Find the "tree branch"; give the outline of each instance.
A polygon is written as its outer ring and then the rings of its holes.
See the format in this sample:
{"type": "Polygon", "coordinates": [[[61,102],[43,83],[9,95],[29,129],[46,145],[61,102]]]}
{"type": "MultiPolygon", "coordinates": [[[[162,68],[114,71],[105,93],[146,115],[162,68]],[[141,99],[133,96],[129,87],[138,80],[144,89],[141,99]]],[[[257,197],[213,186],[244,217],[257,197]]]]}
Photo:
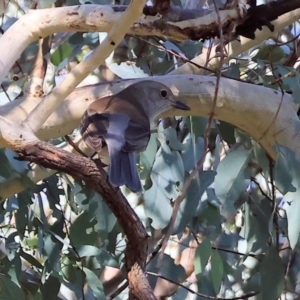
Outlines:
{"type": "MultiPolygon", "coordinates": [[[[264,87],[228,79],[221,78],[215,116],[218,119],[231,123],[247,132],[262,145],[272,158],[277,159],[273,148],[277,143],[289,147],[300,157],[299,147],[300,143],[300,123],[296,112],[298,107],[292,102],[291,95],[285,93],[282,99],[281,93],[264,87]],[[280,105],[280,110],[274,122],[274,118],[280,105]]],[[[42,141],[68,134],[78,126],[83,113],[92,102],[108,94],[116,93],[127,86],[139,80],[125,80],[112,83],[103,83],[76,89],[49,118],[37,135],[42,141]]],[[[179,75],[175,76],[152,77],[152,79],[162,82],[171,88],[173,92],[186,101],[191,108],[190,114],[196,116],[208,116],[210,112],[216,83],[216,77],[179,75]]],[[[38,98],[27,98],[22,101],[16,100],[0,108],[0,115],[20,124],[38,100],[38,98]]],[[[0,196],[7,197],[22,190],[22,183],[17,178],[9,180],[12,188],[8,190],[5,182],[5,189],[0,189],[0,196]],[[16,184],[16,190],[12,187],[16,184]]],[[[36,182],[48,176],[48,172],[43,171],[31,171],[31,179],[36,182]]],[[[7,142],[2,134],[8,133],[0,128],[0,147],[11,147],[7,142]]],[[[182,115],[183,111],[172,110],[163,115],[167,116],[182,115]]]]}
{"type": "MultiPolygon", "coordinates": [[[[285,14],[271,23],[274,25],[274,32],[271,32],[267,27],[263,27],[262,30],[256,30],[254,34],[255,34],[255,40],[249,39],[241,36],[239,40],[235,40],[231,42],[226,45],[226,50],[228,54],[225,59],[225,63],[229,61],[229,59],[238,57],[242,53],[259,44],[273,36],[275,32],[280,32],[285,28],[298,20],[300,16],[300,8],[293,11],[285,14]]],[[[192,59],[193,64],[205,66],[208,55],[208,51],[210,51],[208,68],[217,68],[220,60],[219,55],[217,55],[218,45],[215,45],[211,50],[203,48],[202,53],[196,57],[192,59]]],[[[186,63],[173,71],[169,74],[203,74],[203,70],[198,68],[194,65],[186,63]]]]}
{"type": "Polygon", "coordinates": [[[106,203],[117,218],[119,223],[127,237],[128,241],[125,254],[126,268],[128,273],[128,277],[130,293],[137,299],[142,300],[154,300],[156,299],[145,275],[145,270],[147,254],[147,242],[148,236],[140,220],[119,189],[112,186],[108,180],[107,174],[102,168],[100,160],[93,161],[91,159],[72,154],[62,149],[57,148],[45,142],[39,141],[26,127],[14,123],[6,119],[1,117],[0,122],[1,131],[7,142],[15,152],[19,154],[19,159],[36,163],[44,167],[53,169],[69,174],[78,180],[83,181],[101,195],[106,203]],[[9,133],[17,130],[18,133],[9,133]],[[8,132],[8,134],[3,134],[3,131],[8,132]]]}
{"type": "Polygon", "coordinates": [[[121,41],[132,24],[137,18],[141,16],[143,7],[146,1],[132,0],[126,10],[123,14],[121,19],[116,22],[112,29],[109,32],[107,36],[104,40],[93,52],[70,71],[61,83],[57,86],[46,96],[43,99],[29,115],[26,119],[24,124],[30,128],[35,132],[37,132],[50,115],[75,88],[86,76],[94,70],[96,66],[103,62],[121,41]]]}
{"type": "MultiPolygon", "coordinates": [[[[81,5],[68,7],[37,10],[30,11],[11,26],[0,39],[0,82],[2,82],[7,73],[13,64],[28,45],[36,40],[40,39],[57,32],[108,32],[119,19],[123,18],[123,16],[126,6],[81,5]],[[13,35],[14,39],[10,39],[13,35]]],[[[199,10],[198,16],[193,15],[184,17],[185,20],[163,20],[159,17],[153,16],[142,17],[135,22],[130,28],[126,29],[127,33],[138,35],[164,36],[164,37],[179,41],[190,39],[195,35],[197,39],[208,38],[212,35],[211,31],[218,32],[217,14],[214,12],[207,13],[199,10]]],[[[256,39],[253,41],[245,38],[241,38],[241,42],[234,42],[229,48],[229,53],[231,57],[236,56],[251,47],[270,37],[273,33],[264,26],[262,32],[258,30],[255,33],[256,39]]],[[[275,31],[279,31],[299,19],[300,13],[300,8],[282,16],[272,23],[275,25],[275,31]]],[[[222,25],[226,27],[230,23],[244,17],[242,10],[236,9],[228,9],[220,12],[222,25]]],[[[201,57],[193,61],[199,64],[204,65],[201,57]]],[[[176,72],[184,72],[182,68],[178,68],[176,72]]],[[[194,14],[196,10],[191,10],[194,14]]],[[[191,73],[191,71],[185,73],[191,73]]]]}
{"type": "MultiPolygon", "coordinates": [[[[222,78],[220,84],[217,105],[215,113],[215,118],[228,122],[248,132],[253,138],[259,142],[273,159],[276,157],[273,147],[277,143],[287,146],[298,153],[300,143],[298,134],[300,131],[299,122],[296,112],[298,107],[293,103],[290,94],[284,94],[283,99],[281,93],[272,89],[228,79],[222,78]],[[282,100],[283,101],[275,122],[272,121],[282,100]],[[253,123],[253,119],[258,120],[253,123]]],[[[42,140],[58,137],[69,133],[78,126],[83,113],[92,102],[106,95],[115,93],[141,79],[118,81],[112,83],[98,84],[77,89],[70,95],[47,121],[37,135],[42,140]]],[[[162,82],[171,88],[173,93],[186,101],[192,110],[187,112],[173,110],[166,113],[162,116],[187,115],[208,116],[211,110],[212,101],[216,85],[216,77],[181,75],[175,76],[152,77],[151,79],[162,82]]],[[[18,100],[0,108],[0,115],[4,116],[15,122],[21,123],[24,118],[31,110],[38,99],[34,98],[18,102],[18,100]],[[16,105],[15,109],[11,108],[16,105]]],[[[6,143],[0,134],[0,147],[6,147],[6,143]]]]}

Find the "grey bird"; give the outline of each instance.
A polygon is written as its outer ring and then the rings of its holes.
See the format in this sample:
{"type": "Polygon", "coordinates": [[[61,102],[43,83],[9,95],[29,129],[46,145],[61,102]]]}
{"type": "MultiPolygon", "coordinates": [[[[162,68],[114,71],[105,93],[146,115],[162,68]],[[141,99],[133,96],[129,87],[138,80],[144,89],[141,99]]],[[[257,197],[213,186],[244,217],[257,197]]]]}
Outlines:
{"type": "Polygon", "coordinates": [[[140,192],[142,188],[136,165],[135,157],[135,153],[141,152],[145,150],[148,144],[151,133],[150,129],[157,117],[162,113],[172,108],[172,107],[183,110],[191,110],[188,106],[181,102],[174,99],[174,96],[170,89],[163,84],[157,82],[146,80],[131,85],[115,95],[104,97],[92,103],[84,114],[81,122],[80,131],[83,138],[88,147],[97,152],[99,152],[103,147],[107,146],[110,160],[109,175],[109,179],[113,186],[118,186],[125,185],[134,192],[140,192]]]}

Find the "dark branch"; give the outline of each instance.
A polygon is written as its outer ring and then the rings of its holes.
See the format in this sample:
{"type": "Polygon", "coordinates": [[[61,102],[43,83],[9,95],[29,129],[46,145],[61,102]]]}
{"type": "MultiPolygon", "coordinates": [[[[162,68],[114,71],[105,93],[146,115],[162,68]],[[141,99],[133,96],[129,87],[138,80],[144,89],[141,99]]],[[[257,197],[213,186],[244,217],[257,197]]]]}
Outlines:
{"type": "Polygon", "coordinates": [[[25,160],[36,163],[44,167],[67,173],[78,180],[83,181],[90,187],[100,194],[105,202],[110,208],[117,218],[127,237],[128,241],[125,256],[126,268],[128,272],[128,277],[130,292],[136,299],[147,300],[154,300],[156,299],[145,275],[145,270],[147,254],[147,242],[148,236],[140,220],[123,195],[118,188],[112,187],[108,180],[106,172],[102,168],[100,160],[92,160],[88,158],[72,154],[64,150],[55,147],[45,142],[37,140],[23,147],[19,145],[13,148],[19,155],[18,160],[25,160]]]}

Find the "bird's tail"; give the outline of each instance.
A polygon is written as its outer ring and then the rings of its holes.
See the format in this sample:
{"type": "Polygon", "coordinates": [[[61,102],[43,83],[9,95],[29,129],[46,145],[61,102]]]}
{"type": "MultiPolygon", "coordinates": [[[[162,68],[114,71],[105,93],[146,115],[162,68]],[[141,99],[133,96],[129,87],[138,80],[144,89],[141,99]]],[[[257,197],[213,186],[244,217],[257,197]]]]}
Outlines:
{"type": "Polygon", "coordinates": [[[109,155],[110,157],[110,161],[109,178],[112,184],[116,186],[120,186],[125,184],[128,188],[134,192],[138,192],[142,190],[142,188],[135,161],[135,157],[134,153],[131,153],[118,150],[115,149],[115,151],[110,151],[109,155]]]}

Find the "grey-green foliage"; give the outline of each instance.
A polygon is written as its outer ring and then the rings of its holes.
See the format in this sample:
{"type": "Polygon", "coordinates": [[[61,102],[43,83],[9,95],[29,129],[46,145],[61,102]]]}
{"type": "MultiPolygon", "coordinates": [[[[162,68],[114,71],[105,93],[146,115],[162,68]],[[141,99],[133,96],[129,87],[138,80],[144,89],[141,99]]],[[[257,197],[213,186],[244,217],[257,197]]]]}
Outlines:
{"type": "MultiPolygon", "coordinates": [[[[186,195],[181,204],[172,231],[178,247],[174,252],[155,257],[147,267],[148,271],[188,286],[185,270],[172,255],[176,252],[182,254],[188,244],[194,242],[195,256],[190,255],[190,263],[194,268],[194,288],[199,292],[195,299],[207,299],[206,296],[227,298],[242,297],[256,293],[255,299],[274,300],[284,293],[289,293],[289,299],[296,299],[299,294],[300,259],[299,255],[300,165],[294,152],[280,145],[275,146],[279,157],[276,163],[271,162],[262,148],[246,133],[222,121],[215,123],[209,134],[210,152],[205,162],[205,168],[200,168],[193,179],[189,178],[201,156],[206,154],[204,135],[208,119],[204,117],[178,117],[163,120],[152,135],[146,151],[140,154],[138,158],[140,175],[145,191],[138,199],[124,189],[137,213],[144,223],[149,234],[167,231],[175,200],[181,192],[186,182],[190,180],[186,195]],[[283,244],[292,247],[281,249],[283,244]]],[[[65,174],[56,174],[37,184],[32,183],[27,175],[30,168],[29,163],[15,160],[16,154],[9,150],[0,149],[0,179],[2,183],[13,177],[20,178],[26,186],[24,191],[3,201],[0,207],[1,232],[0,257],[0,299],[62,299],[62,286],[70,289],[76,299],[82,299],[83,285],[87,286],[86,299],[105,299],[105,285],[100,277],[106,266],[123,269],[126,239],[116,219],[99,195],[79,182],[65,174]]],[[[203,44],[199,41],[186,41],[181,43],[154,37],[140,37],[127,35],[114,52],[111,71],[123,76],[128,72],[127,60],[135,64],[132,72],[139,76],[163,75],[184,63],[183,59],[192,58],[201,53],[203,44]],[[180,57],[173,56],[168,50],[176,51],[180,57]]],[[[230,62],[222,74],[238,80],[241,76],[252,82],[276,89],[292,92],[295,103],[299,103],[299,71],[284,65],[284,60],[288,53],[283,45],[271,45],[267,42],[260,45],[254,58],[251,52],[244,54],[239,62],[230,62]],[[282,76],[280,83],[277,76],[282,76]]],[[[72,61],[81,60],[87,52],[82,47],[92,50],[99,44],[99,33],[71,33],[59,43],[54,42],[51,54],[48,59],[60,70],[72,61]]],[[[10,76],[18,73],[19,79],[13,82],[9,76],[3,86],[11,89],[0,93],[1,104],[15,99],[22,90],[27,78],[15,65],[10,76]]],[[[34,43],[24,51],[20,60],[23,72],[31,72],[38,45],[34,43]]],[[[170,298],[178,300],[187,297],[188,291],[182,287],[170,298]]],[[[158,281],[157,277],[149,274],[148,278],[153,289],[158,281]]],[[[15,21],[7,16],[2,28],[6,29],[15,21]]],[[[87,1],[67,0],[66,5],[77,5],[87,1]]],[[[125,299],[129,293],[126,288],[116,299],[125,299]]],[[[88,3],[111,4],[110,0],[88,1],[88,3]]],[[[50,2],[44,1],[39,4],[46,7],[50,2]]],[[[127,5],[126,0],[113,3],[127,5]]],[[[56,146],[62,139],[51,141],[56,146]]],[[[29,9],[24,1],[24,10],[29,9]]],[[[14,13],[6,11],[9,17],[14,13]]]]}

